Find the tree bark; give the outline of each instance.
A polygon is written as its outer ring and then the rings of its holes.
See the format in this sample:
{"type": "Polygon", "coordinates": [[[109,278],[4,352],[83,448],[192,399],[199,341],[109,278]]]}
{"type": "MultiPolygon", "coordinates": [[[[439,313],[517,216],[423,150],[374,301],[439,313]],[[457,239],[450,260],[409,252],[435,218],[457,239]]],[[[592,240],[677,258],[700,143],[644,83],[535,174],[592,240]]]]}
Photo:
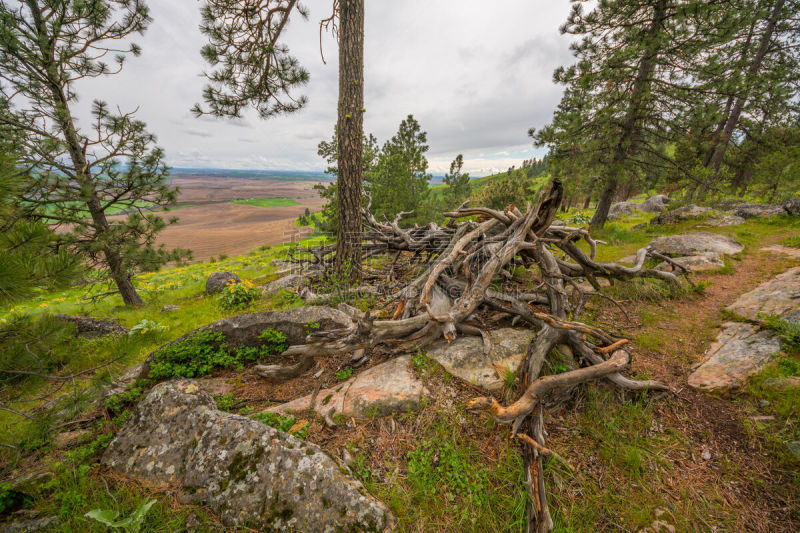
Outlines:
{"type": "Polygon", "coordinates": [[[338,198],[338,212],[335,269],[338,276],[356,283],[360,278],[362,221],[361,217],[362,181],[363,93],[364,0],[340,0],[339,58],[339,91],[337,140],[339,154],[337,184],[338,198]]]}
{"type": "Polygon", "coordinates": [[[731,138],[746,103],[749,98],[753,78],[757,75],[770,44],[771,39],[786,0],[778,0],[772,10],[758,49],[749,67],[745,81],[745,89],[737,98],[729,115],[721,136],[708,165],[715,175],[718,175],[722,162],[731,138]]]}

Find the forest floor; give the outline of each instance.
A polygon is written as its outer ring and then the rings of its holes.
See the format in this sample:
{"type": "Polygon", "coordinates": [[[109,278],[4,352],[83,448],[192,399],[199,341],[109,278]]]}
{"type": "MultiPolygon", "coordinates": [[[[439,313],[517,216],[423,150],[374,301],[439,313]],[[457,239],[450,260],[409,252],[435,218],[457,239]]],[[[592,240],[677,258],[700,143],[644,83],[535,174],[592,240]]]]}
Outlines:
{"type": "MultiPolygon", "coordinates": [[[[700,219],[654,230],[632,229],[650,216],[638,214],[613,224],[595,235],[610,243],[600,250],[600,260],[621,259],[647,243],[654,235],[699,230],[726,233],[745,245],[745,250],[719,271],[692,275],[700,289],[672,298],[642,284],[622,283],[604,290],[625,302],[628,317],[602,299],[591,303],[585,319],[620,332],[632,340],[632,376],[664,381],[674,393],[626,393],[598,381],[581,386],[560,409],[546,412],[547,444],[569,464],[551,460],[546,465],[546,483],[557,532],[629,531],[800,532],[800,466],[785,444],[800,439],[800,390],[772,390],[763,385],[768,377],[800,375],[800,354],[789,349],[739,390],[709,396],[689,387],[686,380],[718,332],[725,315],[721,310],[742,294],[798,263],[786,256],[760,250],[769,244],[796,244],[800,235],[800,218],[752,219],[739,226],[709,228],[700,219]]],[[[0,411],[0,441],[18,449],[4,452],[0,508],[17,487],[31,497],[4,510],[59,517],[50,531],[105,531],[104,527],[82,516],[91,509],[112,509],[125,517],[151,497],[158,501],[147,516],[144,531],[220,531],[219,525],[209,509],[179,505],[170,489],[143,486],[96,466],[97,458],[119,422],[106,415],[99,422],[79,423],[99,411],[91,406],[98,389],[161,345],[213,320],[238,313],[224,310],[201,289],[209,272],[229,269],[260,284],[278,277],[271,260],[284,257],[286,247],[261,248],[241,257],[180,267],[142,276],[136,281],[148,303],[138,309],[126,309],[112,298],[92,302],[81,289],[43,295],[0,312],[0,321],[18,320],[20,316],[58,312],[116,319],[129,328],[147,318],[160,326],[141,335],[91,340],[55,337],[40,342],[55,370],[65,376],[117,359],[82,382],[79,402],[67,393],[61,399],[72,409],[43,425],[0,411]],[[180,310],[163,314],[158,311],[165,305],[180,305],[180,310]],[[81,432],[74,440],[63,435],[81,432]]],[[[307,416],[306,438],[338,456],[351,455],[351,469],[372,493],[387,503],[398,519],[398,531],[524,531],[526,498],[519,447],[509,439],[511,430],[463,407],[476,393],[476,387],[451,376],[421,350],[412,354],[412,367],[431,393],[420,411],[375,419],[352,419],[330,429],[319,419],[307,416]]],[[[213,375],[230,389],[225,408],[245,414],[261,411],[271,402],[287,400],[314,387],[306,378],[274,386],[249,373],[225,370],[213,375]]],[[[53,387],[47,380],[31,379],[5,384],[0,397],[10,409],[30,409],[29,401],[53,387]]],[[[297,297],[287,291],[256,301],[248,312],[303,305],[297,297]]],[[[346,369],[347,356],[320,359],[327,380],[346,369]]],[[[370,366],[390,355],[375,349],[370,366]]]]}

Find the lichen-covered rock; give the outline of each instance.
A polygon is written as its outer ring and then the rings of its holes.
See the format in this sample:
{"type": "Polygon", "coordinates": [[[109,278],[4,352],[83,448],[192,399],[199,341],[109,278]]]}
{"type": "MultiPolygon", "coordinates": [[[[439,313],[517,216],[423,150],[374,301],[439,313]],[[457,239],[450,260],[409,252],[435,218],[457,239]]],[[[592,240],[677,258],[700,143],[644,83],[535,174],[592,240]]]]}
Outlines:
{"type": "Polygon", "coordinates": [[[349,316],[339,310],[324,306],[305,306],[286,310],[271,311],[247,314],[225,318],[197,329],[157,349],[148,356],[142,367],[141,377],[146,378],[149,372],[150,363],[157,354],[167,346],[183,341],[200,331],[209,331],[222,333],[226,344],[233,348],[244,346],[260,346],[259,335],[266,329],[274,329],[285,334],[289,345],[303,344],[310,329],[325,331],[351,327],[353,323],[349,316]]]}
{"type": "Polygon", "coordinates": [[[650,243],[651,249],[668,255],[687,256],[708,254],[733,255],[740,253],[745,247],[730,237],[713,233],[703,232],[688,232],[684,234],[658,237],[650,243]]]}
{"type": "Polygon", "coordinates": [[[800,197],[789,200],[782,205],[787,214],[794,216],[800,216],[800,197]]]}
{"type": "Polygon", "coordinates": [[[794,267],[763,283],[751,291],[742,295],[733,303],[727,307],[728,310],[738,315],[754,320],[759,319],[759,315],[775,315],[785,318],[796,313],[800,310],[800,267],[794,267]]]}
{"type": "Polygon", "coordinates": [[[736,215],[746,219],[757,217],[762,217],[767,218],[786,214],[786,209],[781,205],[760,204],[752,203],[745,204],[741,204],[733,208],[733,213],[736,215]]]}
{"type": "Polygon", "coordinates": [[[653,213],[659,213],[663,211],[668,205],[672,201],[667,195],[659,194],[651,197],[646,200],[639,206],[642,211],[653,213]]]}
{"type": "Polygon", "coordinates": [[[123,326],[115,321],[79,316],[73,316],[61,314],[57,314],[54,319],[64,322],[70,323],[76,326],[76,332],[79,337],[100,337],[112,335],[120,335],[127,334],[128,330],[123,326]]]}
{"type": "MultiPolygon", "coordinates": [[[[718,254],[707,254],[703,255],[697,255],[674,258],[674,262],[693,272],[716,270],[723,268],[725,264],[718,254]]],[[[656,270],[667,271],[677,270],[673,265],[665,261],[663,261],[656,266],[656,270]]]]}
{"type": "Polygon", "coordinates": [[[155,483],[168,483],[179,488],[179,502],[209,506],[226,525],[233,527],[247,526],[261,530],[319,532],[350,531],[384,531],[393,528],[393,519],[386,506],[366,493],[361,485],[320,448],[246,417],[217,410],[212,397],[190,380],[177,380],[156,385],[138,405],[133,415],[112,441],[102,459],[103,463],[120,473],[155,483]]]}
{"type": "Polygon", "coordinates": [[[526,354],[529,345],[535,335],[533,331],[526,329],[502,328],[489,332],[492,343],[491,353],[485,354],[482,338],[475,336],[460,336],[451,343],[440,341],[432,345],[427,351],[428,355],[442,365],[447,372],[465,381],[491,391],[501,390],[504,382],[504,370],[516,371],[526,354]]]}
{"type": "Polygon", "coordinates": [[[748,323],[727,322],[723,325],[723,329],[706,353],[707,359],[688,379],[689,385],[695,388],[708,391],[736,387],[742,384],[748,377],[761,369],[780,353],[781,341],[771,331],[761,330],[756,326],[748,323]]]}
{"type": "Polygon", "coordinates": [[[262,291],[262,294],[267,295],[272,294],[281,290],[296,287],[301,284],[302,284],[305,279],[301,274],[288,274],[261,287],[262,291]]]}
{"type": "Polygon", "coordinates": [[[208,278],[205,285],[205,291],[208,295],[219,293],[230,283],[239,283],[242,281],[235,273],[225,271],[227,272],[213,272],[208,278]]]}
{"type": "Polygon", "coordinates": [[[612,205],[609,210],[608,219],[611,220],[617,220],[623,216],[631,214],[635,210],[639,208],[639,205],[633,202],[629,201],[625,201],[623,202],[619,202],[612,205]]]}
{"type": "Polygon", "coordinates": [[[721,215],[710,218],[706,222],[708,225],[718,227],[723,227],[741,224],[745,222],[745,219],[739,216],[733,215],[721,215]]]}
{"type": "Polygon", "coordinates": [[[321,416],[328,418],[338,414],[348,417],[378,417],[400,412],[417,411],[420,407],[423,399],[428,393],[423,384],[409,369],[410,355],[398,357],[368,369],[336,386],[319,390],[315,398],[313,394],[267,409],[272,412],[283,413],[293,413],[314,410],[321,416]]]}
{"type": "Polygon", "coordinates": [[[701,207],[694,204],[690,204],[671,211],[665,212],[662,213],[650,220],[649,225],[660,225],[673,224],[682,221],[701,217],[712,213],[713,209],[706,207],[701,207]]]}

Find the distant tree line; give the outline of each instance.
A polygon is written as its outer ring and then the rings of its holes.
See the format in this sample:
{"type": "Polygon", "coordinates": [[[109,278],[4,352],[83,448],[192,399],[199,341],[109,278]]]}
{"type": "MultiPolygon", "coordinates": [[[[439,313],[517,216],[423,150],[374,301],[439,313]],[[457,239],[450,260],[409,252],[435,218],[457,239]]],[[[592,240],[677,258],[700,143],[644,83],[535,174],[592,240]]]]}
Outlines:
{"type": "Polygon", "coordinates": [[[603,227],[611,202],[634,191],[653,188],[682,189],[689,199],[702,200],[716,194],[755,194],[774,201],[800,190],[798,88],[800,77],[800,3],[787,0],[731,0],[719,3],[694,0],[663,0],[641,1],[603,0],[585,12],[586,1],[578,0],[561,31],[579,37],[573,46],[576,63],[556,70],[553,78],[564,86],[564,94],[550,124],[530,134],[537,145],[550,147],[549,161],[553,175],[564,178],[568,195],[582,195],[599,201],[591,226],[603,227]]]}

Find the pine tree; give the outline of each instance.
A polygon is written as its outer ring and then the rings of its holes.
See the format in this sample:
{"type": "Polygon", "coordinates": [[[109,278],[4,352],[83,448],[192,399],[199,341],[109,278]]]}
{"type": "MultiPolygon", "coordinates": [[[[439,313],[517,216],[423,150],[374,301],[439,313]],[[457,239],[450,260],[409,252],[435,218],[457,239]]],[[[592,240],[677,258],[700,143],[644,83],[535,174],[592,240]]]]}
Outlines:
{"type": "MultiPolygon", "coordinates": [[[[196,115],[209,114],[220,117],[240,117],[244,108],[253,107],[264,118],[301,109],[307,101],[305,96],[293,96],[293,90],[308,83],[308,73],[280,40],[282,33],[295,11],[303,18],[308,18],[308,11],[296,0],[208,0],[202,9],[203,22],[200,29],[210,41],[202,50],[202,55],[215,69],[205,75],[211,83],[203,90],[208,109],[196,105],[193,109],[196,115]]],[[[321,22],[321,28],[331,27],[339,42],[339,86],[337,150],[339,162],[336,199],[337,205],[337,249],[334,266],[339,276],[357,280],[360,275],[361,251],[361,229],[362,169],[360,140],[363,134],[363,78],[364,0],[333,0],[333,15],[321,22]]]]}
{"type": "Polygon", "coordinates": [[[22,147],[20,155],[28,180],[22,195],[33,216],[61,227],[60,241],[92,263],[107,269],[125,304],[138,304],[142,302],[131,280],[136,268],[154,268],[168,261],[187,257],[185,251],[168,252],[154,246],[155,236],[167,224],[161,217],[143,212],[147,206],[162,206],[174,203],[177,192],[166,184],[167,173],[162,150],[154,146],[155,139],[131,113],[113,113],[105,102],[94,101],[92,127],[79,129],[71,108],[77,99],[76,82],[120,72],[127,55],[139,55],[139,47],[132,43],[126,50],[119,43],[136,33],[144,33],[150,20],[148,8],[140,0],[75,2],[68,0],[26,0],[13,7],[0,1],[0,77],[9,108],[0,110],[0,124],[15,134],[22,147]],[[111,219],[109,213],[127,211],[127,217],[111,219]],[[104,58],[115,53],[113,67],[106,63],[104,58]]]}
{"type": "Polygon", "coordinates": [[[446,200],[448,208],[456,208],[471,194],[471,186],[469,173],[463,173],[463,154],[458,154],[451,164],[449,173],[445,173],[444,182],[448,187],[446,193],[446,200]]]}
{"type": "Polygon", "coordinates": [[[423,131],[413,115],[409,115],[401,123],[396,134],[382,146],[374,168],[366,176],[366,187],[371,197],[373,214],[377,217],[392,218],[400,212],[413,213],[414,216],[404,219],[406,223],[425,220],[431,215],[432,207],[429,201],[430,190],[429,183],[431,176],[427,171],[428,163],[425,154],[429,149],[427,142],[427,133],[423,131]]]}

